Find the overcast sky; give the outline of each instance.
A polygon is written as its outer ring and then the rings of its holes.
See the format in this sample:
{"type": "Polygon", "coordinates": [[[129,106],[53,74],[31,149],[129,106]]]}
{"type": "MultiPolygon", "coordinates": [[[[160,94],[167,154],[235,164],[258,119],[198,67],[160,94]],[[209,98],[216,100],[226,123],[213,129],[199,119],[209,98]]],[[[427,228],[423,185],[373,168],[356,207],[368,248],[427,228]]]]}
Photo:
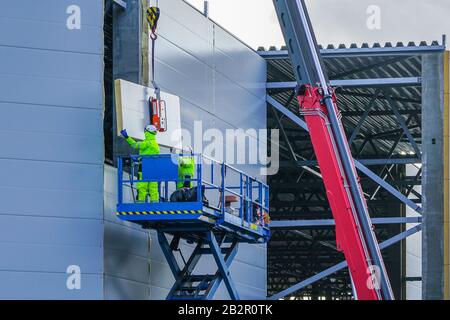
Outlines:
{"type": "MultiPolygon", "coordinates": [[[[450,0],[306,0],[306,1],[319,44],[331,44],[337,45],[343,43],[348,45],[353,42],[360,44],[364,42],[370,43],[391,41],[392,42],[403,41],[405,44],[410,41],[424,41],[441,40],[442,34],[450,34],[450,0]]],[[[278,47],[284,43],[275,13],[272,0],[209,0],[210,6],[210,17],[255,49],[260,46],[268,47],[274,45],[278,47]]],[[[187,0],[202,11],[204,0],[187,0]]]]}

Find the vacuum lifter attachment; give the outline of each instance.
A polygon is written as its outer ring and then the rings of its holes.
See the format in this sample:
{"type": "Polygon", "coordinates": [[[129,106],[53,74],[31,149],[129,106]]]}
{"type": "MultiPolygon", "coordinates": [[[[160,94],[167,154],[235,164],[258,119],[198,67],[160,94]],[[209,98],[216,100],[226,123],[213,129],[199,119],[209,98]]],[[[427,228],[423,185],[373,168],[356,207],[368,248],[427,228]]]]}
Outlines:
{"type": "Polygon", "coordinates": [[[329,85],[329,81],[323,67],[323,63],[307,11],[304,0],[273,0],[292,63],[294,74],[298,84],[298,99],[301,112],[305,117],[310,133],[312,143],[323,178],[328,200],[336,223],[336,238],[339,250],[343,251],[348,264],[350,273],[358,299],[367,300],[390,300],[394,298],[382,257],[371,223],[366,202],[342,125],[333,89],[329,85]]]}

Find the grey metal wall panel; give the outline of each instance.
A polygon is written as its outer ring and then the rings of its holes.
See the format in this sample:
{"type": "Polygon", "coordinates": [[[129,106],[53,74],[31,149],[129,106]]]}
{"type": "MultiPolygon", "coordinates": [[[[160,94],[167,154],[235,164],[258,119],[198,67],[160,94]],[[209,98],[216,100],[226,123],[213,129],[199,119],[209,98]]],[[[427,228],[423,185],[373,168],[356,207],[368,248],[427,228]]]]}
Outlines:
{"type": "Polygon", "coordinates": [[[104,279],[104,283],[105,299],[114,300],[119,300],[128,299],[135,300],[148,298],[150,295],[150,286],[142,283],[120,278],[106,275],[104,279]]]}
{"type": "Polygon", "coordinates": [[[265,268],[267,256],[266,251],[265,245],[252,245],[243,243],[238,245],[240,249],[245,251],[247,253],[244,255],[239,256],[237,260],[247,264],[255,266],[259,268],[265,268]]]}
{"type": "Polygon", "coordinates": [[[103,187],[103,176],[102,171],[103,169],[101,164],[96,165],[58,162],[33,161],[17,159],[0,159],[0,175],[2,178],[0,181],[0,187],[5,186],[27,188],[38,188],[57,189],[87,191],[101,191],[103,187]]]}
{"type": "MultiPolygon", "coordinates": [[[[85,219],[70,219],[47,217],[19,216],[17,215],[0,215],[0,242],[6,242],[42,244],[68,246],[76,246],[80,247],[84,246],[88,246],[102,247],[103,239],[103,224],[101,220],[85,219]]],[[[72,249],[77,251],[77,248],[72,249]]]]}
{"type": "Polygon", "coordinates": [[[166,19],[161,18],[160,24],[161,28],[160,33],[164,35],[173,35],[173,39],[170,39],[175,43],[180,43],[182,48],[190,48],[190,44],[185,44],[180,36],[184,34],[184,32],[191,32],[195,36],[209,43],[213,43],[211,38],[213,25],[209,20],[204,18],[202,14],[189,5],[179,0],[166,0],[159,4],[162,12],[162,18],[166,15],[171,17],[179,27],[187,30],[185,31],[179,31],[183,33],[170,33],[169,31],[173,28],[178,28],[178,26],[166,26],[170,23],[171,25],[173,22],[163,21],[166,19]]]}
{"type": "Polygon", "coordinates": [[[103,91],[102,83],[76,80],[51,78],[45,78],[45,74],[40,77],[34,77],[0,74],[0,85],[2,89],[0,92],[0,101],[4,102],[25,103],[37,105],[60,106],[79,108],[87,108],[98,109],[102,108],[103,98],[99,93],[103,91]]]}
{"type": "Polygon", "coordinates": [[[112,195],[104,193],[104,204],[105,202],[104,209],[104,218],[105,222],[109,222],[119,226],[140,231],[142,231],[142,229],[139,225],[126,221],[122,221],[118,219],[115,213],[116,212],[117,196],[116,194],[112,195]]]}
{"type": "Polygon", "coordinates": [[[103,24],[103,1],[81,0],[47,0],[43,1],[29,0],[23,0],[21,1],[13,1],[2,7],[0,14],[0,18],[22,19],[26,18],[27,20],[42,21],[65,24],[67,19],[68,14],[65,12],[70,5],[78,5],[82,11],[82,24],[84,25],[102,28],[103,24]]]}
{"type": "Polygon", "coordinates": [[[102,114],[95,109],[71,108],[67,108],[61,107],[57,108],[50,106],[13,103],[4,103],[0,102],[0,107],[2,114],[0,118],[0,130],[18,132],[25,131],[29,132],[29,136],[32,136],[34,132],[60,134],[64,137],[66,135],[80,135],[88,137],[103,137],[103,128],[97,124],[103,121],[102,114]],[[25,113],[28,116],[24,117],[25,113]],[[43,126],[42,122],[46,123],[43,126]]]}
{"type": "MultiPolygon", "coordinates": [[[[240,285],[239,290],[239,292],[243,300],[265,300],[266,298],[266,288],[262,289],[243,285],[240,285]]],[[[224,295],[226,294],[225,292],[224,295]]]]}
{"type": "MultiPolygon", "coordinates": [[[[116,210],[117,198],[117,168],[114,168],[106,164],[104,167],[105,174],[104,172],[104,218],[105,222],[109,222],[113,223],[118,226],[122,226],[131,229],[142,231],[142,228],[138,225],[127,221],[123,221],[117,218],[115,214],[116,210]]],[[[128,193],[124,191],[124,201],[132,201],[132,196],[128,193]]],[[[105,240],[107,246],[110,242],[105,240]]],[[[113,237],[109,240],[113,241],[113,237]]],[[[123,229],[127,232],[129,230],[123,229]]]]}
{"type": "Polygon", "coordinates": [[[150,274],[150,270],[148,258],[128,253],[126,251],[110,249],[106,247],[104,252],[105,256],[104,263],[105,271],[106,275],[112,276],[132,281],[139,282],[143,284],[149,284],[150,274]]]}
{"type": "Polygon", "coordinates": [[[211,67],[213,66],[213,25],[204,20],[194,19],[198,22],[191,25],[185,19],[184,23],[177,20],[180,15],[180,11],[173,12],[166,10],[164,1],[164,5],[161,5],[161,15],[159,28],[161,29],[160,36],[174,45],[182,49],[197,59],[211,67]],[[200,35],[196,30],[203,30],[200,35]]]}
{"type": "Polygon", "coordinates": [[[180,104],[184,107],[180,109],[181,117],[182,128],[187,130],[192,133],[194,129],[194,125],[196,121],[200,121],[203,128],[207,129],[212,127],[212,122],[213,118],[211,115],[211,113],[204,110],[197,106],[182,98],[181,97],[180,104]]]}
{"type": "Polygon", "coordinates": [[[0,201],[0,214],[57,217],[65,218],[102,219],[103,203],[101,197],[102,193],[98,191],[83,191],[41,188],[37,187],[35,188],[13,187],[9,186],[7,187],[0,187],[0,192],[2,201],[0,201]],[[78,198],[78,202],[73,200],[78,198]],[[70,206],[66,205],[70,202],[70,206]]]}
{"type": "Polygon", "coordinates": [[[103,0],[48,0],[40,1],[26,0],[9,2],[3,6],[0,15],[0,76],[0,143],[2,147],[0,154],[0,249],[5,258],[0,263],[0,298],[79,299],[103,298],[103,160],[103,0]],[[68,265],[78,265],[81,269],[81,290],[69,290],[66,286],[68,265]],[[70,14],[66,11],[71,5],[79,6],[81,13],[81,29],[69,30],[66,23],[70,14]]]}
{"type": "MultiPolygon", "coordinates": [[[[151,237],[150,248],[151,257],[152,261],[155,261],[163,264],[166,263],[166,260],[158,242],[157,235],[156,231],[153,230],[152,229],[150,233],[151,237]]],[[[183,244],[184,240],[180,242],[183,244]]]]}
{"type": "Polygon", "coordinates": [[[175,94],[208,111],[212,112],[213,104],[213,92],[212,88],[213,82],[213,73],[211,68],[207,65],[180,48],[174,45],[161,37],[157,44],[158,48],[156,58],[155,71],[158,84],[169,92],[175,94]]]}
{"type": "Polygon", "coordinates": [[[151,260],[150,271],[151,269],[150,276],[150,283],[152,287],[156,287],[163,288],[169,290],[173,285],[175,280],[166,262],[162,262],[154,260],[151,260]]]}
{"type": "Polygon", "coordinates": [[[136,233],[136,229],[125,227],[123,225],[115,223],[109,221],[105,221],[105,243],[107,248],[111,250],[120,251],[129,254],[147,258],[151,250],[151,246],[148,234],[145,230],[140,230],[136,233]]]}
{"type": "Polygon", "coordinates": [[[263,73],[266,71],[266,62],[260,58],[258,54],[251,49],[247,47],[239,40],[234,36],[219,26],[215,25],[214,30],[214,58],[216,71],[225,76],[233,82],[238,84],[259,99],[266,94],[266,83],[260,80],[265,79],[267,75],[263,73]]]}
{"type": "Polygon", "coordinates": [[[22,75],[40,77],[44,75],[47,77],[87,81],[101,82],[102,74],[91,71],[103,63],[102,55],[84,54],[69,52],[62,52],[12,47],[0,47],[0,58],[3,64],[2,74],[22,75]],[[78,62],[75,65],[74,60],[78,62]],[[81,69],[79,65],[83,66],[81,69]]]}
{"type": "Polygon", "coordinates": [[[46,160],[52,161],[71,162],[91,164],[97,164],[102,162],[103,158],[103,150],[97,147],[103,144],[103,138],[99,136],[95,137],[76,135],[65,135],[28,132],[25,130],[4,132],[0,136],[0,144],[4,148],[1,153],[2,157],[45,161],[46,160]]]}
{"type": "Polygon", "coordinates": [[[110,166],[105,166],[104,183],[104,241],[105,249],[104,253],[105,291],[105,299],[148,299],[150,296],[150,276],[149,261],[151,249],[150,239],[147,232],[137,225],[129,222],[119,220],[115,215],[117,199],[117,169],[110,166]]]}
{"type": "Polygon", "coordinates": [[[215,104],[215,109],[217,117],[232,123],[235,128],[244,128],[242,129],[252,128],[257,129],[262,128],[266,128],[266,124],[265,120],[266,114],[266,103],[262,96],[256,97],[246,90],[241,88],[236,82],[233,82],[219,73],[216,73],[215,78],[215,93],[216,97],[215,104]],[[236,113],[234,117],[231,118],[230,111],[234,109],[236,113]]]}
{"type": "Polygon", "coordinates": [[[0,26],[1,30],[14,30],[14,32],[4,32],[0,33],[0,42],[2,45],[51,50],[57,50],[74,52],[102,54],[103,48],[103,42],[97,41],[103,37],[101,28],[96,27],[84,26],[79,30],[70,33],[65,24],[56,25],[52,23],[41,21],[28,21],[25,24],[23,20],[4,18],[0,20],[0,26]]]}
{"type": "Polygon", "coordinates": [[[167,296],[169,292],[169,289],[163,288],[158,287],[153,285],[150,289],[150,299],[153,300],[164,300],[167,296]]]}
{"type": "Polygon", "coordinates": [[[0,249],[2,253],[2,259],[0,259],[0,270],[21,271],[48,272],[52,272],[57,273],[66,272],[67,267],[77,262],[83,273],[90,274],[94,273],[99,274],[103,272],[102,263],[102,250],[101,246],[92,246],[76,247],[72,249],[59,245],[43,245],[31,243],[12,243],[0,243],[0,249]]]}
{"type": "Polygon", "coordinates": [[[81,278],[81,290],[68,290],[66,286],[67,273],[50,273],[7,271],[0,271],[0,282],[2,285],[0,292],[0,299],[55,299],[59,300],[64,299],[98,299],[103,296],[103,280],[101,275],[93,274],[83,274],[81,278]]]}

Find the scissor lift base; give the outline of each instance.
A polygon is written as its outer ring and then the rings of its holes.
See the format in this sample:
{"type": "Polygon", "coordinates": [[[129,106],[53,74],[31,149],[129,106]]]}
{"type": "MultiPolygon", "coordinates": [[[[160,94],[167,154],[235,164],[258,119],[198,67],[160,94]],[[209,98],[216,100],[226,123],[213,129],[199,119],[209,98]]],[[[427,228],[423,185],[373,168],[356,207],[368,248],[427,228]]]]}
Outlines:
{"type": "Polygon", "coordinates": [[[195,248],[188,259],[183,266],[179,265],[175,257],[174,252],[180,250],[178,244],[179,240],[183,237],[183,232],[178,233],[172,231],[173,237],[170,244],[163,229],[157,230],[159,243],[175,279],[175,282],[170,291],[166,299],[169,300],[208,300],[212,298],[223,280],[232,300],[238,300],[239,296],[230,275],[229,268],[237,252],[238,242],[235,238],[230,242],[226,242],[226,235],[215,234],[212,230],[204,229],[191,232],[196,234],[196,244],[195,248]],[[212,255],[217,266],[217,271],[213,274],[193,274],[195,267],[203,255],[212,255]]]}

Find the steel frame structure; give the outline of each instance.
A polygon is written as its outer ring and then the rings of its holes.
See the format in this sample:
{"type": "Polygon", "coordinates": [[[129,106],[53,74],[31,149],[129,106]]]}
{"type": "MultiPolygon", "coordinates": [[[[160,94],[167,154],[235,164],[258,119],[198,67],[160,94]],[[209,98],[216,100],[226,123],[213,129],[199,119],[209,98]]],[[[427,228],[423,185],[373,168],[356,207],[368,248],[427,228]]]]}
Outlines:
{"type": "MultiPolygon", "coordinates": [[[[296,284],[291,287],[269,297],[269,300],[277,300],[297,291],[319,280],[347,267],[348,265],[346,261],[343,261],[327,269],[322,271],[315,275],[296,284]]],[[[388,239],[380,244],[380,248],[384,249],[420,231],[421,229],[421,225],[418,225],[407,230],[395,236],[388,239]]]]}
{"type": "MultiPolygon", "coordinates": [[[[362,112],[357,112],[360,116],[356,126],[352,132],[348,143],[353,146],[354,157],[362,157],[356,163],[357,168],[370,180],[362,179],[364,191],[369,185],[373,190],[370,195],[369,206],[373,214],[385,214],[390,210],[377,208],[383,201],[385,205],[395,205],[404,204],[421,214],[420,195],[414,190],[414,186],[420,185],[420,173],[413,177],[401,177],[405,164],[420,165],[421,161],[417,154],[400,155],[396,149],[399,143],[406,139],[411,145],[411,150],[416,149],[420,144],[420,136],[406,135],[413,117],[420,116],[420,112],[413,111],[409,114],[403,110],[397,113],[385,111],[370,113],[374,103],[378,100],[381,93],[387,93],[375,88],[391,86],[392,82],[373,81],[375,93],[370,97],[371,101],[362,112]],[[381,137],[392,141],[391,148],[387,154],[368,157],[363,149],[368,145],[372,145],[376,143],[365,138],[361,132],[365,122],[372,117],[379,115],[388,115],[389,113],[398,119],[408,115],[407,119],[401,124],[385,133],[376,133],[381,137]],[[355,148],[354,142],[364,139],[360,148],[355,148]],[[380,197],[372,198],[379,191],[381,187],[384,191],[380,197]],[[377,200],[382,197],[392,198],[388,201],[377,200]],[[412,147],[411,141],[415,142],[416,148],[412,147]],[[416,199],[410,199],[412,194],[416,199]],[[396,173],[392,173],[394,166],[396,173]],[[368,165],[374,168],[369,170],[368,165]]],[[[288,107],[291,102],[283,105],[276,98],[277,90],[268,86],[268,103],[272,108],[278,119],[274,122],[283,133],[283,137],[289,145],[288,149],[290,154],[284,156],[285,160],[281,162],[281,169],[293,172],[298,172],[298,180],[292,183],[293,186],[308,185],[304,176],[312,176],[311,190],[303,190],[303,204],[296,198],[288,210],[299,211],[296,207],[301,206],[300,213],[303,217],[306,208],[319,205],[324,210],[309,213],[309,219],[305,221],[287,213],[271,213],[272,217],[281,221],[273,221],[272,225],[274,236],[272,241],[278,241],[276,234],[280,232],[292,235],[295,230],[295,241],[302,237],[304,247],[321,246],[328,249],[328,255],[331,248],[324,246],[333,243],[334,231],[326,227],[333,224],[333,220],[324,221],[310,220],[320,218],[331,217],[323,190],[318,191],[319,179],[308,174],[303,168],[307,167],[318,171],[317,164],[311,154],[311,147],[306,157],[301,147],[292,142],[297,136],[301,136],[302,144],[307,144],[307,135],[302,134],[297,130],[286,129],[286,121],[298,126],[306,133],[308,129],[304,121],[288,107]],[[308,229],[301,234],[297,233],[299,228],[308,229]]],[[[307,288],[314,288],[314,285],[333,274],[340,273],[333,281],[330,297],[335,298],[348,299],[351,291],[347,273],[341,272],[346,266],[345,262],[333,266],[323,271],[309,277],[305,274],[295,274],[295,279],[307,278],[295,284],[291,282],[284,283],[277,278],[278,285],[273,287],[269,278],[269,293],[271,299],[277,299],[288,296],[299,297],[298,291],[307,288]]],[[[420,218],[391,217],[374,219],[374,224],[385,226],[421,222],[420,218]]],[[[389,235],[387,228],[377,228],[377,234],[383,239],[389,235]]],[[[357,113],[350,111],[343,111],[344,121],[348,117],[356,117],[357,113]]],[[[272,207],[274,211],[280,211],[279,202],[272,200],[272,207]]],[[[273,194],[279,192],[272,182],[278,180],[271,178],[270,183],[273,194]]],[[[275,268],[271,268],[272,261],[269,257],[269,277],[271,273],[278,273],[275,268]]],[[[420,224],[413,232],[406,233],[399,241],[416,232],[420,231],[420,224]]],[[[314,295],[314,289],[308,289],[306,295],[310,297],[314,295]]],[[[311,254],[312,248],[307,258],[314,259],[315,254],[311,254]]],[[[335,260],[338,255],[334,254],[334,257],[330,257],[329,262],[335,260]]],[[[286,182],[282,180],[281,184],[286,188],[286,182]]],[[[420,86],[420,81],[416,81],[416,86],[420,86]]],[[[294,242],[286,237],[286,242],[294,242]]],[[[407,82],[403,81],[405,85],[411,85],[407,82]]],[[[320,285],[318,291],[325,286],[320,285]]],[[[389,99],[391,105],[394,99],[389,99]]],[[[280,260],[278,255],[275,260],[280,260]]],[[[271,252],[269,244],[269,256],[271,252]]]]}

